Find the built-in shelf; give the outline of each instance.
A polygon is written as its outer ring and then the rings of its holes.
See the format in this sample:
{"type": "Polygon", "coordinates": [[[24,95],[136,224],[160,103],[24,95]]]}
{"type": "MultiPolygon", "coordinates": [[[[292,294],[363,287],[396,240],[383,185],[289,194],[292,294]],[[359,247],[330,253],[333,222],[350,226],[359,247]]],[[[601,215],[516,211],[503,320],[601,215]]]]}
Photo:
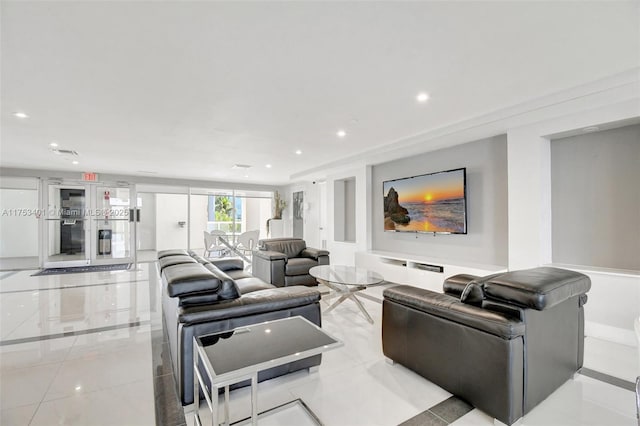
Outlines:
{"type": "Polygon", "coordinates": [[[436,291],[441,291],[443,282],[446,277],[457,274],[468,274],[482,276],[506,270],[506,266],[480,264],[471,262],[408,254],[379,251],[356,252],[356,266],[375,271],[380,274],[388,281],[403,284],[407,284],[436,291]]]}

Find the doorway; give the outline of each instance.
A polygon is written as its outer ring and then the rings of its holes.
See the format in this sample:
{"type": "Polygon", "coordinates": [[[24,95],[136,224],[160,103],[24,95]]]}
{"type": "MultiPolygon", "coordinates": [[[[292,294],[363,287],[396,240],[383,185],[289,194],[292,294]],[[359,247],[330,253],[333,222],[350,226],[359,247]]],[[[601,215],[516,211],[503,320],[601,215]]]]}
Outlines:
{"type": "Polygon", "coordinates": [[[135,188],[125,182],[116,184],[73,182],[44,182],[42,192],[44,198],[42,205],[46,207],[41,213],[44,217],[42,229],[46,243],[41,245],[41,266],[46,267],[66,267],[102,264],[135,263],[135,221],[135,188]]]}

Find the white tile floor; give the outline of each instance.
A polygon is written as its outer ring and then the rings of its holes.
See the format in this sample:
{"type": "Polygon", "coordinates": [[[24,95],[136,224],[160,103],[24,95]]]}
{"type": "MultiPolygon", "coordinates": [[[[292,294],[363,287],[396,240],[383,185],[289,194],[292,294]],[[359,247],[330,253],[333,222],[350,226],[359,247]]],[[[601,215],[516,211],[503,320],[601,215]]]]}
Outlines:
{"type": "MultiPolygon", "coordinates": [[[[152,353],[152,333],[161,330],[157,276],[153,263],[143,263],[136,270],[31,277],[32,270],[0,274],[0,425],[155,425],[152,353]],[[44,340],[32,341],[43,336],[50,336],[44,340]]],[[[323,327],[346,343],[343,347],[325,354],[319,371],[315,373],[299,372],[259,384],[259,409],[264,410],[300,397],[326,425],[396,425],[448,398],[450,394],[401,366],[386,364],[381,351],[381,305],[373,301],[363,300],[376,323],[371,326],[349,300],[323,318],[323,327]]],[[[564,385],[523,419],[522,425],[636,425],[633,392],[584,376],[579,376],[564,385]]],[[[585,354],[585,366],[629,381],[637,375],[637,350],[587,338],[585,354]]],[[[241,419],[249,415],[249,389],[232,391],[231,410],[232,421],[241,419]]],[[[494,421],[476,409],[452,423],[458,425],[489,425],[494,421]]],[[[292,424],[296,416],[286,411],[278,421],[265,424],[292,424]]],[[[372,296],[381,297],[381,287],[367,290],[372,296]]],[[[192,424],[194,416],[187,414],[187,424],[192,424]]]]}

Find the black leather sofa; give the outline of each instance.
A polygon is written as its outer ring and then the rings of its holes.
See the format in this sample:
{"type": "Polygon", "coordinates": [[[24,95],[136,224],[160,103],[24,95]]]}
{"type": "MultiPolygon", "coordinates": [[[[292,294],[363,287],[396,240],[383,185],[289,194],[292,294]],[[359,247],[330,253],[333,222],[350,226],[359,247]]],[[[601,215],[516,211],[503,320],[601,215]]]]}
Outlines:
{"type": "MultiPolygon", "coordinates": [[[[302,316],[317,325],[321,326],[320,294],[316,289],[300,286],[278,288],[252,276],[243,270],[243,260],[230,258],[210,261],[186,250],[168,250],[159,252],[158,261],[163,289],[163,310],[168,332],[174,374],[182,404],[187,405],[193,403],[193,337],[229,330],[238,327],[293,316],[302,316]]],[[[322,356],[318,355],[260,372],[257,379],[261,381],[302,369],[306,369],[320,364],[322,356]]]]}
{"type": "Polygon", "coordinates": [[[293,238],[275,238],[259,240],[258,249],[252,252],[252,268],[253,274],[267,282],[279,287],[298,285],[317,286],[317,281],[309,273],[309,269],[315,266],[329,264],[329,252],[325,250],[306,247],[306,243],[303,239],[293,238]]]}
{"type": "Polygon", "coordinates": [[[490,275],[484,278],[468,275],[456,275],[444,281],[444,294],[404,285],[384,290],[382,331],[383,351],[386,357],[407,367],[500,421],[510,425],[527,413],[582,368],[584,346],[584,314],[583,309],[591,283],[588,277],[580,273],[549,267],[542,267],[490,275]]]}

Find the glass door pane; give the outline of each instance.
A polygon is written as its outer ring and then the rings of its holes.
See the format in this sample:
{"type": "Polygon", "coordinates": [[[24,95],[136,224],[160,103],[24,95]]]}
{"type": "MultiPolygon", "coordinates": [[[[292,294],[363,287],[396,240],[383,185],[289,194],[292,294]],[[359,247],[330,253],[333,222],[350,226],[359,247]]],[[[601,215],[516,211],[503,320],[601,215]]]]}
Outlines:
{"type": "Polygon", "coordinates": [[[93,217],[94,222],[95,260],[99,263],[113,263],[112,260],[131,261],[133,256],[131,243],[133,230],[131,212],[132,207],[130,187],[110,186],[96,186],[96,206],[93,217]]]}
{"type": "Polygon", "coordinates": [[[45,230],[47,237],[47,245],[45,249],[45,266],[53,264],[57,266],[74,266],[85,265],[89,263],[86,245],[88,225],[86,221],[87,203],[86,190],[84,186],[74,186],[59,184],[49,184],[47,190],[47,197],[45,215],[45,230]]]}

